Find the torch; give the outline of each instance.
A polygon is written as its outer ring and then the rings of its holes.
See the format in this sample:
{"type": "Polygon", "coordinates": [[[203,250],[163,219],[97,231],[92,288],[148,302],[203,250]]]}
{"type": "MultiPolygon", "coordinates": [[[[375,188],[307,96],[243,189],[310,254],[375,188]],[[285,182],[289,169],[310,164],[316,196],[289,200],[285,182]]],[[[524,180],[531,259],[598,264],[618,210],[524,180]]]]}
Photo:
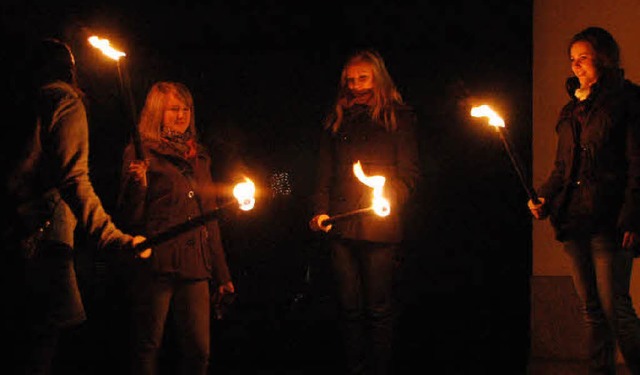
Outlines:
{"type": "Polygon", "coordinates": [[[241,210],[246,211],[253,209],[255,202],[255,185],[250,179],[245,177],[245,181],[234,185],[233,194],[236,200],[231,200],[219,206],[215,209],[198,216],[187,221],[170,227],[164,231],[153,236],[138,244],[134,247],[134,251],[138,254],[149,248],[173,238],[181,234],[201,226],[211,221],[218,219],[223,209],[236,204],[241,210]]]}
{"type": "Polygon", "coordinates": [[[129,75],[121,62],[121,58],[127,55],[123,52],[117,50],[110,45],[110,41],[107,39],[102,39],[96,36],[92,36],[87,39],[91,45],[98,49],[106,56],[116,61],[117,66],[120,89],[126,101],[130,113],[133,130],[132,135],[137,160],[145,160],[145,156],[143,151],[138,127],[137,126],[137,113],[131,87],[129,75]]]}
{"type": "MultiPolygon", "coordinates": [[[[255,202],[255,185],[250,178],[245,177],[245,181],[240,183],[236,184],[233,190],[233,194],[236,199],[240,209],[244,211],[248,211],[254,208],[255,202]]],[[[233,201],[230,202],[233,203],[233,201]]]]}
{"type": "Polygon", "coordinates": [[[358,209],[343,213],[334,215],[322,221],[320,224],[325,227],[340,221],[356,216],[372,212],[381,217],[389,216],[390,212],[390,204],[388,200],[383,197],[383,190],[386,179],[384,176],[367,176],[363,170],[360,161],[353,164],[353,172],[360,182],[373,189],[372,196],[372,204],[370,207],[358,209]]]}
{"type": "Polygon", "coordinates": [[[489,125],[493,126],[498,133],[511,160],[513,166],[516,171],[523,186],[532,202],[538,205],[540,202],[536,193],[526,182],[523,171],[523,169],[518,161],[519,160],[512,150],[508,140],[504,133],[506,132],[505,122],[500,116],[487,105],[479,105],[481,106],[472,107],[471,112],[471,116],[476,117],[487,117],[489,125]]]}

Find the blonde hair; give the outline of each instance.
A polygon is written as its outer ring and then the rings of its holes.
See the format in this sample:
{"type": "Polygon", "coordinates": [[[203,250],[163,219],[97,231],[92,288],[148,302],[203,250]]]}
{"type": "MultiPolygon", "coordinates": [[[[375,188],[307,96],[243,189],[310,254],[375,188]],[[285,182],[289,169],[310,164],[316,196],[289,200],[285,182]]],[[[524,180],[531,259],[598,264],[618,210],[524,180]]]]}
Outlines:
{"type": "Polygon", "coordinates": [[[183,84],[178,82],[162,81],[154,84],[149,91],[146,98],[145,104],[142,110],[138,124],[140,135],[142,139],[159,140],[161,137],[161,130],[164,113],[167,101],[170,94],[172,94],[182,101],[190,108],[191,114],[190,118],[189,129],[194,136],[196,135],[194,105],[193,98],[188,88],[183,84]]]}
{"type": "Polygon", "coordinates": [[[404,103],[403,99],[391,77],[387,69],[384,61],[380,54],[374,50],[363,50],[355,53],[348,58],[342,70],[341,75],[338,93],[335,104],[335,110],[325,121],[325,128],[331,128],[334,133],[339,129],[343,118],[343,106],[346,102],[346,98],[349,92],[347,81],[347,70],[350,66],[361,63],[365,63],[371,66],[373,74],[373,101],[370,112],[371,117],[374,121],[379,122],[389,131],[397,130],[396,105],[404,103]]]}

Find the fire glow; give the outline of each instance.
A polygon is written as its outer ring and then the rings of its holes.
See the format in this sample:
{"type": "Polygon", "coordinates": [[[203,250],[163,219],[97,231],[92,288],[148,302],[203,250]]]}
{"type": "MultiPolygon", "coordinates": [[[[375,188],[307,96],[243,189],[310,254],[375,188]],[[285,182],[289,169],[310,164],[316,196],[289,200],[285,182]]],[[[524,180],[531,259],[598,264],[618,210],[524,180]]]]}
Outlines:
{"type": "Polygon", "coordinates": [[[471,116],[476,117],[487,117],[489,121],[488,120],[489,125],[499,128],[505,127],[505,123],[503,119],[494,111],[487,105],[480,105],[482,106],[473,107],[471,110],[471,116]]]}
{"type": "Polygon", "coordinates": [[[110,41],[107,39],[102,39],[96,36],[92,36],[87,39],[91,45],[97,48],[105,55],[114,60],[118,61],[122,57],[127,55],[123,52],[117,50],[110,45],[110,41]]]}
{"type": "Polygon", "coordinates": [[[250,179],[245,177],[245,182],[243,182],[236,184],[233,190],[233,196],[237,199],[240,209],[244,211],[248,211],[254,208],[255,202],[255,184],[250,179]]]}
{"type": "Polygon", "coordinates": [[[353,166],[354,175],[364,184],[372,188],[373,189],[372,208],[375,214],[382,217],[388,216],[390,213],[390,204],[388,200],[383,197],[383,190],[386,179],[384,176],[366,176],[363,171],[360,161],[357,161],[353,166]]]}

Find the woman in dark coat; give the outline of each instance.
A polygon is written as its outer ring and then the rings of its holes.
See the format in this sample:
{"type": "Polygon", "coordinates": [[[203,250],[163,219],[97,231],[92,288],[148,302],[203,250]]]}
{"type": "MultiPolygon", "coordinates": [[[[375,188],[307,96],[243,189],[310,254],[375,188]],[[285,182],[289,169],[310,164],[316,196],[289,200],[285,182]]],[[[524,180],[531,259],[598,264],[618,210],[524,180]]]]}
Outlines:
{"type": "Polygon", "coordinates": [[[341,304],[348,373],[389,373],[393,332],[393,302],[392,287],[397,255],[403,236],[403,209],[419,178],[418,148],[415,131],[416,118],[412,109],[404,103],[389,74],[381,56],[376,51],[362,51],[351,56],[343,68],[335,110],[328,116],[321,139],[317,189],[313,199],[314,215],[309,224],[312,230],[333,233],[331,244],[332,263],[338,286],[338,299],[341,304]],[[322,223],[330,216],[372,206],[372,189],[358,180],[353,171],[354,165],[358,160],[366,176],[384,176],[383,197],[390,202],[390,214],[386,216],[367,214],[357,216],[329,225],[322,223]]]}
{"type": "Polygon", "coordinates": [[[633,374],[640,374],[640,322],[634,310],[629,291],[634,254],[640,245],[640,101],[639,88],[624,78],[619,62],[619,49],[615,40],[605,29],[590,27],[575,35],[570,42],[568,50],[574,77],[569,78],[566,85],[570,99],[561,111],[557,125],[558,143],[554,167],[545,183],[538,189],[541,204],[528,203],[534,217],[541,220],[549,215],[558,240],[562,242],[572,264],[572,279],[582,302],[582,310],[589,329],[590,374],[615,374],[616,338],[627,365],[633,374]]]}
{"type": "MultiPolygon", "coordinates": [[[[210,171],[211,161],[207,150],[197,142],[192,94],[182,83],[160,82],[153,85],[148,93],[138,126],[146,161],[137,160],[133,143],[126,148],[123,159],[123,178],[119,206],[122,216],[130,226],[151,237],[171,227],[216,209],[217,194],[210,171]]],[[[210,295],[209,286],[212,279],[221,295],[235,292],[226,261],[217,220],[210,222],[155,246],[153,255],[147,263],[138,265],[133,288],[134,340],[132,374],[157,374],[157,357],[162,341],[166,318],[171,307],[178,334],[178,342],[182,344],[182,374],[207,374],[210,354],[210,295]]]]}

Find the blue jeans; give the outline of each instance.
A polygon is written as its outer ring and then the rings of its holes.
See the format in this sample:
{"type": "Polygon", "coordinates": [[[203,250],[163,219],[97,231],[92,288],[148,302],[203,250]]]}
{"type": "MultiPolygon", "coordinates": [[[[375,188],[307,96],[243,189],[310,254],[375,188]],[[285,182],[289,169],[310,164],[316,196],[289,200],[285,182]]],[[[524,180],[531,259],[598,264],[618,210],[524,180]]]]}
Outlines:
{"type": "Polygon", "coordinates": [[[210,305],[209,284],[208,280],[190,281],[178,280],[171,278],[158,278],[147,274],[139,275],[135,283],[133,291],[133,332],[135,332],[133,344],[132,374],[141,375],[150,375],[157,374],[158,354],[161,347],[167,317],[171,308],[178,341],[181,347],[181,366],[179,370],[181,374],[197,374],[204,375],[208,372],[210,349],[210,305]]]}
{"type": "Polygon", "coordinates": [[[350,240],[337,240],[332,243],[332,264],[338,287],[338,301],[341,307],[342,329],[344,340],[347,368],[348,374],[387,374],[390,368],[393,330],[393,285],[397,245],[393,244],[383,244],[350,240]]]}
{"type": "Polygon", "coordinates": [[[634,253],[631,251],[623,250],[615,237],[607,235],[593,235],[563,242],[565,250],[571,260],[573,282],[582,303],[581,309],[588,329],[588,353],[590,361],[590,374],[615,374],[615,359],[616,339],[627,366],[634,375],[640,374],[640,321],[634,309],[629,292],[634,253]]]}

